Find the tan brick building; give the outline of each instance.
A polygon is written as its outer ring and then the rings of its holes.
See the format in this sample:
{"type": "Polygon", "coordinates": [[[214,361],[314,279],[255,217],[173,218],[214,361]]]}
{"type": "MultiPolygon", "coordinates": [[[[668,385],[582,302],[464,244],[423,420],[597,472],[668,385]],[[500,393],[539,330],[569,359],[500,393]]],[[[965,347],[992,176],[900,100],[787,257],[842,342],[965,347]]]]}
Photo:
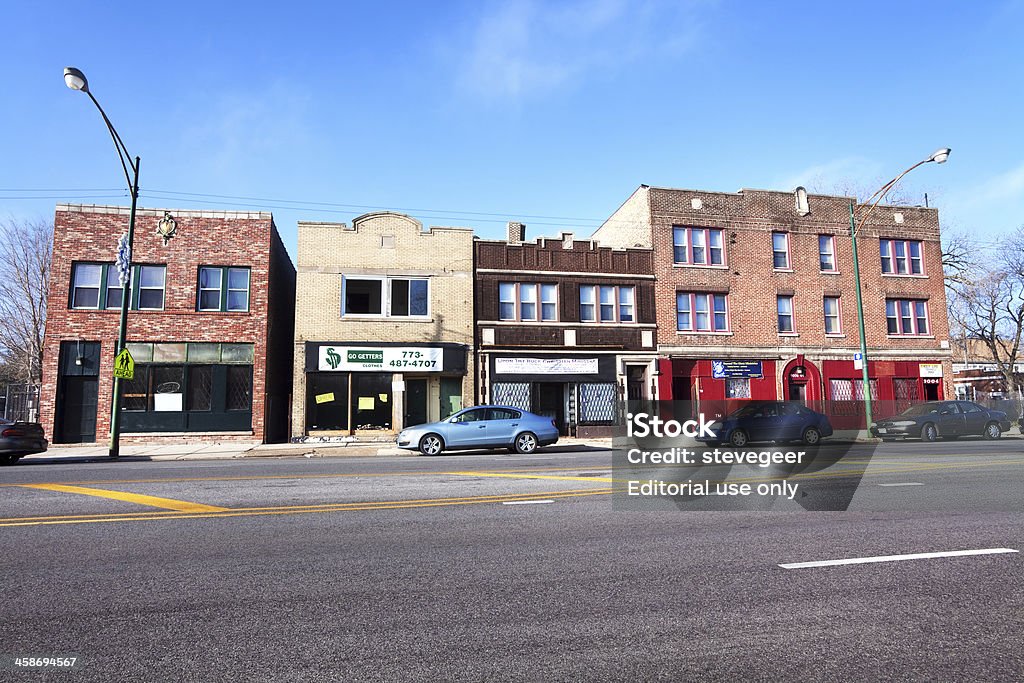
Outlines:
{"type": "Polygon", "coordinates": [[[292,414],[292,438],[398,432],[403,426],[441,419],[473,401],[473,231],[466,228],[432,227],[425,230],[417,220],[395,212],[376,212],[357,217],[350,226],[339,223],[302,222],[298,223],[298,261],[292,414]]]}
{"type": "MultiPolygon", "coordinates": [[[[641,186],[592,236],[603,244],[626,247],[653,247],[659,347],[659,398],[697,401],[742,398],[848,401],[854,411],[862,394],[861,371],[854,363],[859,344],[850,224],[851,198],[758,190],[725,193],[641,186]]],[[[876,398],[895,403],[952,396],[950,351],[937,210],[919,207],[879,206],[857,233],[871,386],[876,398]]]]}
{"type": "MultiPolygon", "coordinates": [[[[295,271],[269,213],[139,209],[134,242],[132,295],[127,325],[127,345],[135,360],[135,378],[122,381],[121,428],[124,441],[273,441],[286,439],[292,350],[295,271]],[[167,243],[156,233],[157,223],[169,216],[177,225],[175,236],[167,243]]],[[[56,209],[53,257],[44,348],[41,421],[55,443],[106,442],[110,428],[113,363],[116,351],[122,292],[115,263],[119,237],[128,230],[128,207],[59,204],[56,209]]]]}

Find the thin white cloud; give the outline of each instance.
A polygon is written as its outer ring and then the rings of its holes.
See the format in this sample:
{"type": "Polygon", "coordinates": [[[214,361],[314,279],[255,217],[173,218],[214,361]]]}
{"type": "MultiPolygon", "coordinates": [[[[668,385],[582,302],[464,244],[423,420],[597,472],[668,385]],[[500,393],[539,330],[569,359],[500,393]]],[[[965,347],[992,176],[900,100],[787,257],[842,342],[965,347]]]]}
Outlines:
{"type": "Polygon", "coordinates": [[[790,189],[803,185],[811,193],[834,194],[856,196],[864,192],[863,188],[873,185],[879,186],[886,181],[874,183],[879,176],[883,167],[878,162],[861,157],[852,156],[840,158],[809,166],[799,171],[788,173],[771,186],[775,188],[790,189]]]}
{"type": "Polygon", "coordinates": [[[700,26],[699,7],[710,3],[699,0],[686,2],[607,0],[576,0],[565,2],[541,2],[534,0],[509,0],[489,7],[472,28],[456,64],[456,78],[459,88],[472,95],[490,98],[516,98],[575,86],[594,75],[625,67],[654,56],[677,56],[694,45],[700,26]]]}

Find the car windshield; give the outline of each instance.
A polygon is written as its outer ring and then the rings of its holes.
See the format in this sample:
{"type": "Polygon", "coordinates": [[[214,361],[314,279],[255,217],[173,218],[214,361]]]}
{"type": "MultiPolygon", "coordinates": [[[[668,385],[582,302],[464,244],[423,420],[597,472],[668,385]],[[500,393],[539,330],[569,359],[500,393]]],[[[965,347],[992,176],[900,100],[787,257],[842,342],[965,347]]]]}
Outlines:
{"type": "Polygon", "coordinates": [[[939,408],[938,404],[927,403],[925,404],[921,404],[909,407],[900,414],[902,416],[912,417],[919,416],[931,413],[938,412],[939,408]]]}
{"type": "Polygon", "coordinates": [[[751,404],[742,407],[736,410],[729,415],[729,417],[742,417],[749,416],[761,411],[765,407],[764,404],[751,404]]]}

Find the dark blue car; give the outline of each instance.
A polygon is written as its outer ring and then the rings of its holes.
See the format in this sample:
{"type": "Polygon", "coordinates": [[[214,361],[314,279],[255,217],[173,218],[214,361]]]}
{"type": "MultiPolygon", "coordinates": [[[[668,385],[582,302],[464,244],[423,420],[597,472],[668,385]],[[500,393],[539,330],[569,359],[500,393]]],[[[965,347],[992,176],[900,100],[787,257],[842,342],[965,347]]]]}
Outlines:
{"type": "Polygon", "coordinates": [[[712,424],[710,428],[715,437],[700,437],[696,439],[711,445],[718,445],[726,442],[736,447],[741,447],[751,442],[800,441],[808,445],[817,445],[821,439],[833,435],[833,429],[827,417],[797,402],[769,401],[759,401],[746,404],[722,419],[712,424]]]}

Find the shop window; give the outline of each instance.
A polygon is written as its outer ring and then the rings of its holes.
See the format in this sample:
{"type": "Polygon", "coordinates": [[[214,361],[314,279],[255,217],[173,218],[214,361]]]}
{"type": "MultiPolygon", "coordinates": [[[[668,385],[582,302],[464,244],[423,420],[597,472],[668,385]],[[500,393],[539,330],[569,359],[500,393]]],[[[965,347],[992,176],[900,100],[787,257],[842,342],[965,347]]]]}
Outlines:
{"type": "Polygon", "coordinates": [[[580,422],[585,424],[604,423],[615,423],[617,414],[617,385],[613,383],[581,383],[579,387],[580,395],[580,422]]]}
{"type": "Polygon", "coordinates": [[[192,411],[211,411],[212,383],[212,366],[189,366],[188,371],[188,391],[186,403],[186,409],[192,411]]]}
{"type": "Polygon", "coordinates": [[[121,386],[123,410],[140,412],[149,410],[149,366],[136,364],[134,376],[131,380],[122,380],[121,386]]]}
{"type": "Polygon", "coordinates": [[[244,411],[251,410],[252,400],[252,368],[248,366],[228,366],[227,371],[227,387],[226,410],[231,411],[244,411]]]}
{"type": "Polygon", "coordinates": [[[359,430],[390,429],[392,422],[391,387],[392,377],[391,373],[369,373],[357,372],[351,374],[352,398],[352,428],[359,430]]]}
{"type": "Polygon", "coordinates": [[[728,399],[747,399],[751,398],[750,378],[725,378],[725,397],[728,399]]]}

